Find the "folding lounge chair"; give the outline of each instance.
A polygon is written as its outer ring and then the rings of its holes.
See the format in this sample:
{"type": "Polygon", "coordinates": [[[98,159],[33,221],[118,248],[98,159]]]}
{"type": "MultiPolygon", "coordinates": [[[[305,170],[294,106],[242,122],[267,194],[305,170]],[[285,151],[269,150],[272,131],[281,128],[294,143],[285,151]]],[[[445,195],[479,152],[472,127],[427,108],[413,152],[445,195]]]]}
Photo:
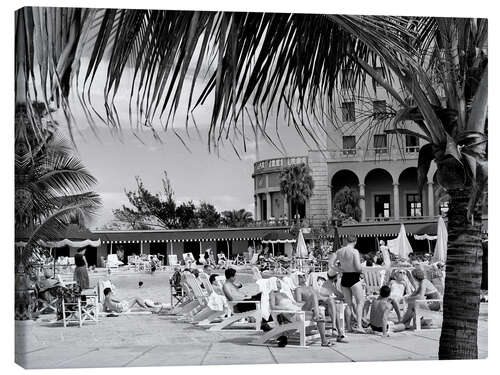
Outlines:
{"type": "MultiPolygon", "coordinates": [[[[212,310],[208,305],[207,307],[194,316],[192,322],[197,324],[201,326],[210,326],[214,324],[214,322],[219,321],[226,315],[225,311],[212,310]]],[[[205,290],[208,297],[214,292],[213,288],[209,280],[209,276],[203,273],[198,276],[203,285],[205,290]]]]}
{"type": "Polygon", "coordinates": [[[57,298],[55,298],[51,301],[46,299],[42,296],[45,291],[41,292],[37,284],[35,284],[35,290],[36,300],[37,306],[41,305],[42,306],[39,310],[38,308],[38,313],[41,314],[45,312],[52,313],[57,313],[57,298]]]}
{"type": "MultiPolygon", "coordinates": [[[[230,310],[231,315],[223,320],[222,322],[211,325],[209,330],[216,331],[228,330],[235,331],[260,331],[261,327],[262,314],[260,306],[260,301],[251,301],[247,300],[241,301],[230,301],[228,298],[228,303],[230,310]],[[241,313],[236,313],[233,306],[240,303],[251,303],[256,305],[256,309],[249,311],[241,313]],[[252,318],[256,322],[247,324],[243,328],[241,322],[239,321],[249,319],[247,318],[252,318]]],[[[220,284],[221,282],[219,279],[218,281],[220,284]]],[[[221,290],[222,289],[223,285],[221,285],[221,290]]]]}
{"type": "Polygon", "coordinates": [[[288,337],[289,342],[288,346],[303,348],[308,348],[308,342],[315,340],[320,336],[313,329],[317,327],[316,322],[310,320],[306,320],[306,311],[278,310],[271,310],[270,313],[276,325],[273,329],[256,338],[256,339],[249,343],[249,345],[265,346],[269,346],[273,340],[285,335],[288,337]],[[278,324],[279,320],[278,315],[286,314],[288,319],[293,321],[280,324],[278,324]],[[297,334],[295,335],[290,335],[291,331],[297,334]]]}
{"type": "Polygon", "coordinates": [[[225,314],[225,312],[212,310],[208,305],[209,294],[213,292],[213,289],[209,282],[206,274],[200,274],[200,280],[203,279],[203,284],[205,288],[205,292],[201,287],[198,280],[192,275],[187,275],[186,281],[193,292],[195,297],[199,304],[199,307],[194,309],[186,315],[190,318],[190,322],[203,326],[211,326],[214,320],[222,318],[225,314]]]}

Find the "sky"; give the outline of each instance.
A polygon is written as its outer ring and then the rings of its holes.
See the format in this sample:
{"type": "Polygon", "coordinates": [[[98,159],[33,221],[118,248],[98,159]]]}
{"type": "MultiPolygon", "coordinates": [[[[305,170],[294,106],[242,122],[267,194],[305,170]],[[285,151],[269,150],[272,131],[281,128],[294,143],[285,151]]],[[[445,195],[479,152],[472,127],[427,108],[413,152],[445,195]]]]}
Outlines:
{"type": "MultiPolygon", "coordinates": [[[[229,144],[222,145],[217,152],[209,152],[207,141],[208,127],[211,115],[211,103],[207,104],[196,110],[195,115],[199,135],[191,124],[188,128],[189,138],[185,128],[185,112],[187,104],[187,99],[180,103],[179,114],[174,120],[173,125],[186,144],[185,146],[171,128],[164,130],[160,124],[154,125],[163,141],[159,142],[153,138],[150,129],[133,130],[128,123],[128,109],[129,93],[127,89],[131,83],[131,72],[126,72],[122,82],[122,88],[115,99],[117,110],[122,119],[122,132],[111,131],[103,122],[96,122],[97,138],[93,133],[75,95],[70,95],[70,103],[75,121],[73,132],[77,153],[85,165],[98,182],[94,189],[101,197],[103,206],[87,225],[91,230],[100,227],[113,220],[112,210],[128,203],[124,191],[136,188],[135,176],[140,176],[146,187],[153,193],[161,192],[163,172],[167,172],[177,202],[192,200],[196,203],[204,201],[214,204],[219,211],[230,209],[245,209],[254,213],[253,182],[252,175],[254,163],[256,159],[255,136],[249,137],[251,126],[246,130],[247,138],[245,153],[242,138],[234,139],[240,158],[229,144]]],[[[284,123],[279,122],[279,134],[285,147],[284,152],[291,156],[306,155],[309,148],[301,139],[293,127],[289,128],[284,123]]],[[[104,68],[100,68],[97,73],[91,93],[93,103],[98,110],[103,107],[103,90],[105,79],[104,68]]],[[[263,137],[259,137],[259,160],[285,155],[269,143],[263,137]]],[[[53,115],[60,124],[60,131],[62,135],[69,138],[66,121],[60,110],[53,115]]],[[[204,83],[200,83],[195,95],[200,92],[204,83]]],[[[271,116],[272,130],[275,126],[275,118],[271,116]]],[[[271,132],[271,137],[276,140],[276,135],[271,132]]]]}

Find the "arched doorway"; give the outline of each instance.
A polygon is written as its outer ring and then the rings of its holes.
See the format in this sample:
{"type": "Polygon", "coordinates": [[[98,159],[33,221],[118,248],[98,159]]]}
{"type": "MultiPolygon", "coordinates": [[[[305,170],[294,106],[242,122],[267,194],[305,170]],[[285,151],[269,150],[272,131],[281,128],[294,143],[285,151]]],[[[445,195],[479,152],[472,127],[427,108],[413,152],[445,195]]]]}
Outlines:
{"type": "Polygon", "coordinates": [[[422,193],[418,191],[417,180],[417,167],[410,167],[401,172],[398,180],[399,186],[400,216],[414,217],[423,216],[424,209],[423,194],[426,194],[425,188],[422,195],[422,193]]]}
{"type": "Polygon", "coordinates": [[[366,201],[367,219],[387,220],[390,217],[394,216],[393,180],[391,174],[387,171],[381,168],[377,168],[370,171],[365,178],[365,193],[366,201]]]}
{"type": "Polygon", "coordinates": [[[355,220],[360,221],[361,217],[361,210],[359,207],[359,180],[356,174],[349,170],[340,170],[333,175],[331,181],[331,190],[332,208],[334,211],[337,209],[346,214],[354,218],[355,220]],[[337,193],[345,188],[349,188],[354,191],[358,202],[356,203],[357,207],[346,207],[346,205],[351,206],[350,202],[345,202],[345,199],[341,199],[344,201],[339,207],[336,197],[337,193]]]}

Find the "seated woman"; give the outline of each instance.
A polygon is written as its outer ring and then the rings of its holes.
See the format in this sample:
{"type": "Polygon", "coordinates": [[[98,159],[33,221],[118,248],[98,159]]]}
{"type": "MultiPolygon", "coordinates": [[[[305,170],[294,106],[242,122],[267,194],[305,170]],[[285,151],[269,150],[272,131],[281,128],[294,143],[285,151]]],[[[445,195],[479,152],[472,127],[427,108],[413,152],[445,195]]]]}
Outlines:
{"type": "MultiPolygon", "coordinates": [[[[407,298],[408,307],[402,321],[408,327],[411,321],[415,316],[415,304],[417,300],[423,300],[427,299],[434,300],[440,300],[442,297],[436,288],[430,281],[425,278],[425,273],[420,269],[415,269],[412,271],[412,275],[417,282],[418,286],[414,292],[407,298]]],[[[441,303],[438,301],[433,301],[427,304],[427,309],[434,311],[439,311],[441,307],[441,303]]]]}
{"type": "Polygon", "coordinates": [[[404,299],[406,297],[410,295],[410,288],[405,279],[405,271],[400,269],[396,269],[393,274],[394,279],[391,280],[389,284],[390,290],[390,298],[396,301],[396,303],[401,303],[404,299]]]}
{"type": "Polygon", "coordinates": [[[105,312],[110,312],[121,313],[130,311],[132,307],[136,304],[143,309],[156,313],[160,312],[164,306],[160,303],[149,300],[143,300],[142,298],[136,297],[129,301],[123,300],[121,301],[117,299],[113,298],[113,293],[111,288],[104,288],[104,297],[103,308],[105,312]]]}

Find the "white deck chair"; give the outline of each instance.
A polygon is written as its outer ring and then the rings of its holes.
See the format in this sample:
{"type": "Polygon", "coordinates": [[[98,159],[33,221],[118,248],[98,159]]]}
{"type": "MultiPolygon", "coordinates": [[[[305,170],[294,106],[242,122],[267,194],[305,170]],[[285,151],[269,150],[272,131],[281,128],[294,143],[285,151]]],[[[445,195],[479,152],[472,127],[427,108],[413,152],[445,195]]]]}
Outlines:
{"type": "Polygon", "coordinates": [[[205,294],[197,282],[193,287],[197,289],[197,293],[206,297],[205,301],[206,303],[203,309],[197,313],[192,317],[192,322],[199,325],[208,327],[214,325],[215,321],[220,321],[225,315],[226,313],[223,309],[222,311],[210,309],[208,298],[209,300],[210,296],[214,291],[212,286],[209,281],[208,275],[204,273],[199,274],[199,279],[202,283],[205,290],[205,294]]]}
{"type": "MultiPolygon", "coordinates": [[[[236,331],[260,331],[261,327],[262,314],[259,301],[251,301],[247,300],[241,301],[231,301],[230,302],[228,298],[228,304],[230,309],[231,315],[220,322],[212,325],[208,330],[217,331],[227,330],[236,331]],[[239,303],[251,303],[256,305],[256,309],[249,311],[241,313],[235,313],[233,307],[239,303]],[[250,323],[243,326],[238,322],[250,318],[255,319],[255,323],[250,323]]],[[[221,278],[217,279],[217,281],[223,291],[223,282],[221,278]]]]}
{"type": "Polygon", "coordinates": [[[311,330],[316,327],[316,323],[310,320],[306,320],[306,311],[278,310],[270,310],[270,313],[276,325],[273,329],[265,333],[248,344],[250,345],[265,346],[269,346],[271,341],[276,339],[280,336],[287,335],[289,342],[288,346],[303,348],[308,348],[308,340],[312,340],[316,339],[320,336],[311,330]],[[277,325],[279,314],[286,314],[288,319],[292,319],[293,321],[277,325]],[[298,333],[298,337],[290,335],[290,332],[298,333]]]}

